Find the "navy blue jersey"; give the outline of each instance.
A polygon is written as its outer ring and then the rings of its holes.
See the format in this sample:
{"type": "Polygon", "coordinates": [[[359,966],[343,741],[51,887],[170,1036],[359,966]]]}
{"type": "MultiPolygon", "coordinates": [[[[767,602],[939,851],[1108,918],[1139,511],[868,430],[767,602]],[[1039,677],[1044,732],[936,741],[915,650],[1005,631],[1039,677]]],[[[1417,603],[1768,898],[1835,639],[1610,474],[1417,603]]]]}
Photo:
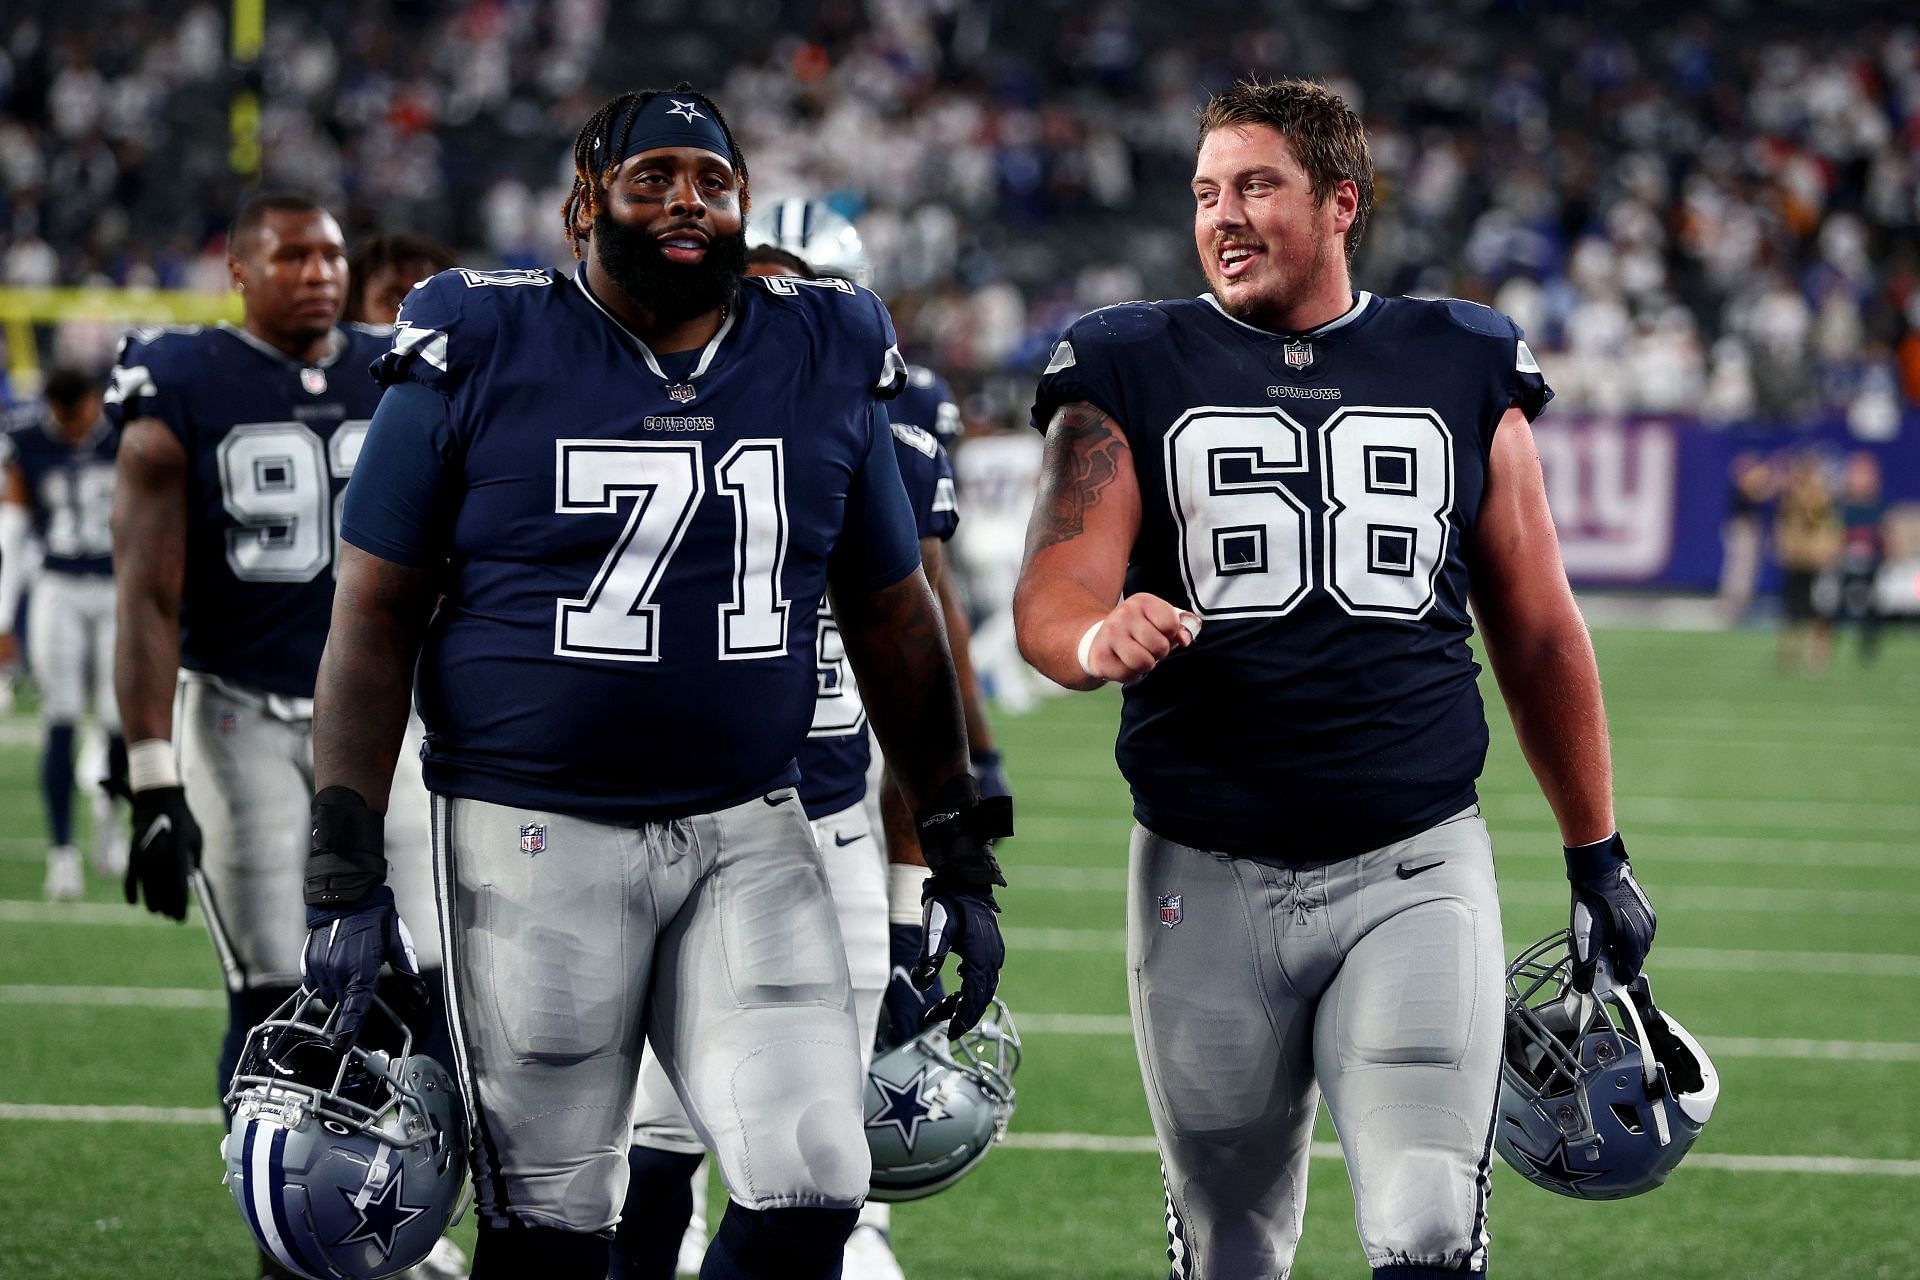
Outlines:
{"type": "MultiPolygon", "coordinates": [[[[872,747],[863,704],[835,622],[823,603],[818,622],[818,694],[808,739],[800,754],[800,796],[811,819],[843,810],[863,798],[872,747]]],[[[949,540],[959,524],[953,472],[946,450],[929,431],[899,421],[891,424],[896,456],[919,538],[949,540]]],[[[889,407],[890,418],[914,387],[913,381],[889,407]]]]}
{"type": "Polygon", "coordinates": [[[889,419],[896,425],[913,426],[930,433],[944,446],[949,447],[960,434],[962,423],[959,409],[951,388],[941,376],[925,366],[908,365],[906,386],[889,406],[889,419]]]}
{"type": "Polygon", "coordinates": [[[53,420],[42,411],[22,412],[0,441],[0,462],[10,461],[20,468],[28,491],[31,525],[43,548],[43,567],[49,571],[86,575],[111,574],[111,510],[119,432],[104,419],[78,444],[69,443],[53,420]]]}
{"type": "Polygon", "coordinates": [[[1457,300],[1384,299],[1361,293],[1345,316],[1306,334],[1276,334],[1230,319],[1211,298],[1113,306],[1079,319],[1054,348],[1032,414],[1041,429],[1063,402],[1090,401],[1125,429],[1139,481],[1143,519],[1124,585],[1195,610],[1206,622],[1198,640],[1126,690],[1117,757],[1142,823],[1166,838],[1205,849],[1308,860],[1349,856],[1423,830],[1473,802],[1488,739],[1469,641],[1469,563],[1494,429],[1511,404],[1532,418],[1551,396],[1517,327],[1496,311],[1457,300]]]}
{"type": "Polygon", "coordinates": [[[873,590],[896,582],[917,567],[918,551],[881,400],[905,379],[889,319],[876,297],[844,281],[748,280],[714,340],[690,361],[656,357],[593,297],[580,274],[454,271],[419,285],[403,305],[392,348],[374,367],[393,403],[424,388],[443,399],[431,425],[417,430],[384,403],[367,446],[370,463],[350,488],[343,537],[376,556],[435,569],[445,596],[426,638],[416,689],[427,732],[426,780],[433,791],[620,822],[704,813],[798,779],[794,758],[807,733],[816,694],[815,622],[829,575],[841,590],[873,590]],[[423,479],[414,460],[424,451],[432,474],[423,479]]]}
{"type": "Polygon", "coordinates": [[[106,408],[117,426],[147,417],[157,419],[184,444],[188,461],[187,557],[181,610],[183,666],[276,694],[310,698],[330,619],[339,500],[362,446],[380,391],[365,369],[388,344],[388,330],[348,326],[336,331],[332,355],[318,364],[305,365],[240,329],[226,326],[134,331],[123,341],[106,408]]]}

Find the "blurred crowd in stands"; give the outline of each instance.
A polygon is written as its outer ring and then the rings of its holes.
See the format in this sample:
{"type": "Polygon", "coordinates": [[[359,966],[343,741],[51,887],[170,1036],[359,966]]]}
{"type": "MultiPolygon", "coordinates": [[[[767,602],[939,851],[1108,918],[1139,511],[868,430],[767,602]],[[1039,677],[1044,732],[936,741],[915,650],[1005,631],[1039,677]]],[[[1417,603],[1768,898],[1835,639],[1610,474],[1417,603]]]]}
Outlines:
{"type": "MultiPolygon", "coordinates": [[[[1680,5],[1341,0],[1320,6],[1192,0],[1179,5],[942,0],[271,0],[259,67],[266,183],[312,190],[340,210],[351,237],[403,226],[441,237],[476,265],[543,266],[566,260],[559,219],[573,130],[610,91],[689,79],[716,94],[748,153],[756,196],[821,195],[858,221],[908,347],[965,387],[1007,390],[973,404],[975,414],[1009,412],[1060,327],[1094,305],[1202,289],[1189,232],[1193,109],[1205,92],[1245,72],[1325,78],[1363,114],[1372,133],[1380,203],[1357,261],[1356,283],[1379,292],[1462,295],[1500,307],[1524,326],[1565,404],[1598,412],[1674,413],[1774,423],[1844,415],[1862,439],[1886,438],[1920,397],[1920,16],[1900,4],[1726,0],[1680,5]]],[[[242,190],[228,169],[226,10],[204,0],[17,0],[0,20],[0,283],[226,288],[221,231],[242,190]]]]}

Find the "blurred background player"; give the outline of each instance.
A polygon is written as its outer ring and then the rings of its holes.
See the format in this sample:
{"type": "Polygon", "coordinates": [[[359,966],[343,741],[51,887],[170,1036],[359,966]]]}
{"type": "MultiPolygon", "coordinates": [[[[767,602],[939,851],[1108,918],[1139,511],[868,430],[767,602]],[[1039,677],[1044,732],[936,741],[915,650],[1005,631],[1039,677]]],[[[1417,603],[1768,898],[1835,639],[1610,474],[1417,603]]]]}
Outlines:
{"type": "MultiPolygon", "coordinates": [[[[313,788],[312,695],[334,595],[335,513],[380,394],[367,369],[391,340],[340,324],[348,281],[345,242],[333,216],[304,195],[266,193],[243,204],[231,225],[229,270],[245,307],[243,325],[136,331],[126,339],[107,399],[108,413],[123,427],[112,528],[119,614],[114,680],[128,740],[133,819],[127,901],[143,893],[148,910],[184,921],[191,881],[227,979],[229,1023],[217,1066],[223,1093],[247,1032],[301,983],[308,810],[313,788]]],[[[410,907],[421,966],[437,970],[440,952],[428,862],[425,794],[415,767],[389,813],[396,890],[410,907]]],[[[409,1003],[429,1053],[450,1062],[432,984],[409,1003]]],[[[448,1245],[431,1264],[442,1275],[465,1269],[448,1245]]],[[[262,1274],[281,1274],[278,1262],[262,1253],[262,1274]]]]}
{"type": "MultiPolygon", "coordinates": [[[[865,710],[830,607],[824,601],[818,618],[818,694],[810,733],[799,757],[800,794],[825,863],[853,984],[864,1068],[881,1033],[883,994],[889,1024],[908,1021],[914,1028],[939,991],[920,992],[907,976],[922,946],[920,892],[927,873],[907,803],[889,774],[884,792],[906,818],[882,825],[882,756],[873,750],[865,710]]],[[[629,1160],[632,1174],[616,1242],[612,1274],[615,1280],[656,1280],[698,1272],[706,1248],[704,1151],[655,1056],[650,1054],[643,1069],[629,1160]]],[[[967,630],[944,550],[959,522],[951,466],[935,426],[951,428],[958,416],[944,383],[925,367],[909,365],[907,384],[888,406],[894,449],[920,540],[922,565],[941,602],[965,706],[970,750],[982,795],[1008,795],[967,656],[967,630]]],[[[771,203],[749,225],[748,275],[764,277],[841,278],[863,284],[870,276],[865,251],[853,226],[819,202],[784,200],[771,203]]],[[[845,1280],[888,1280],[901,1274],[889,1241],[888,1206],[869,1200],[845,1249],[845,1280]]]]}
{"type": "Polygon", "coordinates": [[[88,709],[106,736],[105,775],[86,778],[92,804],[94,865],[105,876],[124,872],[125,838],[115,819],[109,784],[124,788],[127,756],[112,692],[113,598],[110,523],[118,433],[103,414],[103,390],[96,380],[73,368],[54,369],[45,382],[44,406],[20,411],[0,443],[0,459],[4,459],[4,491],[0,493],[0,669],[13,664],[19,655],[12,629],[28,571],[28,530],[41,547],[41,563],[29,610],[29,654],[39,691],[44,738],[40,777],[50,839],[44,890],[49,900],[77,900],[84,890],[80,853],[73,844],[76,730],[88,709]]]}
{"type": "Polygon", "coordinates": [[[1873,454],[1861,451],[1847,457],[1839,503],[1839,515],[1842,527],[1842,546],[1839,558],[1839,618],[1858,629],[1859,657],[1862,663],[1872,662],[1878,651],[1882,618],[1878,597],[1878,579],[1886,555],[1885,508],[1880,464],[1873,454]]]}
{"type": "Polygon", "coordinates": [[[405,297],[415,284],[458,264],[453,252],[429,236],[407,230],[372,235],[355,247],[349,262],[349,280],[345,313],[347,322],[374,325],[393,325],[405,297]]]}
{"type": "Polygon", "coordinates": [[[1831,655],[1834,603],[1822,589],[1823,579],[1837,566],[1845,534],[1827,482],[1824,464],[1817,454],[1803,451],[1790,462],[1779,500],[1774,527],[1774,548],[1782,573],[1778,664],[1783,671],[1799,670],[1809,674],[1824,673],[1831,655]]]}
{"type": "Polygon", "coordinates": [[[955,541],[955,556],[968,584],[968,594],[981,623],[974,635],[973,653],[981,680],[993,700],[1012,713],[1030,709],[1039,693],[1057,688],[1029,668],[1017,649],[1012,609],[1014,590],[1023,557],[1027,523],[1039,479],[1044,445],[1037,433],[1024,427],[1015,428],[998,415],[970,429],[954,455],[956,485],[967,503],[968,519],[955,541]]]}

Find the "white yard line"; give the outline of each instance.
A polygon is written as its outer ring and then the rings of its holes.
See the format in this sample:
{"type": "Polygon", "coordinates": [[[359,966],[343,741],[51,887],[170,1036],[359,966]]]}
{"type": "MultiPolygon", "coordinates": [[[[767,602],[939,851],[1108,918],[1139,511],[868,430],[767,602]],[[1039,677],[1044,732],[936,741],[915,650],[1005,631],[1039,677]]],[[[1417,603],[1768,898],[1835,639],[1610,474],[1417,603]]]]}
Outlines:
{"type": "Polygon", "coordinates": [[[0,1004],[191,1009],[224,1009],[227,1005],[226,995],[218,990],[198,988],[167,988],[112,986],[24,985],[0,985],[0,1004]]]}
{"type": "Polygon", "coordinates": [[[68,1105],[0,1103],[0,1120],[105,1123],[141,1123],[175,1125],[219,1125],[223,1123],[222,1112],[217,1108],[165,1107],[122,1105],[68,1105]]]}
{"type": "MultiPolygon", "coordinates": [[[[154,926],[175,924],[174,920],[151,913],[143,908],[119,903],[77,903],[0,899],[0,924],[60,924],[102,926],[154,926]]],[[[197,924],[199,917],[197,911],[190,913],[188,923],[197,924]]]]}

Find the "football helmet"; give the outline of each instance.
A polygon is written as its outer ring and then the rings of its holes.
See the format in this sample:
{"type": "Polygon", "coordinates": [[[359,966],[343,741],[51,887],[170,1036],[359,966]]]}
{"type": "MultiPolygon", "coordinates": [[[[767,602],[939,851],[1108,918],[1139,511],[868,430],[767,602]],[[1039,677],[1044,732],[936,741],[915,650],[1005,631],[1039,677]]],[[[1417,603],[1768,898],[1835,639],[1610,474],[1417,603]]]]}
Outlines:
{"type": "Polygon", "coordinates": [[[1021,1041],[1005,1003],[995,998],[979,1024],[953,1041],[938,1023],[898,1045],[878,1051],[868,1070],[865,1098],[865,1128],[873,1166],[869,1199],[885,1202],[919,1199],[951,1186],[983,1159],[992,1144],[1003,1137],[1014,1108],[1015,1092],[1011,1079],[1021,1060],[1021,1041]]]}
{"type": "Polygon", "coordinates": [[[1617,1199],[1641,1194],[1664,1183],[1695,1142],[1712,1113],[1720,1089],[1717,1071],[1696,1039],[1654,1005],[1645,973],[1629,984],[1615,984],[1603,961],[1591,995],[1582,995],[1572,987],[1573,957],[1570,934],[1561,930],[1524,951],[1508,969],[1505,1037],[1494,1146],[1529,1181],[1559,1194],[1586,1199],[1617,1199]]]}
{"type": "Polygon", "coordinates": [[[853,224],[821,200],[783,199],[754,210],[749,219],[747,237],[749,248],[768,245],[799,257],[820,276],[843,277],[863,286],[870,284],[871,268],[861,237],[853,224]]]}
{"type": "Polygon", "coordinates": [[[376,1280],[420,1263],[465,1206],[465,1123],[461,1100],[447,1071],[430,1056],[413,1052],[411,1035],[388,1005],[374,997],[367,1020],[352,1034],[340,1035],[337,1013],[303,988],[250,1033],[225,1100],[232,1118],[222,1148],[228,1188],[258,1245],[282,1265],[313,1280],[376,1280]]]}

